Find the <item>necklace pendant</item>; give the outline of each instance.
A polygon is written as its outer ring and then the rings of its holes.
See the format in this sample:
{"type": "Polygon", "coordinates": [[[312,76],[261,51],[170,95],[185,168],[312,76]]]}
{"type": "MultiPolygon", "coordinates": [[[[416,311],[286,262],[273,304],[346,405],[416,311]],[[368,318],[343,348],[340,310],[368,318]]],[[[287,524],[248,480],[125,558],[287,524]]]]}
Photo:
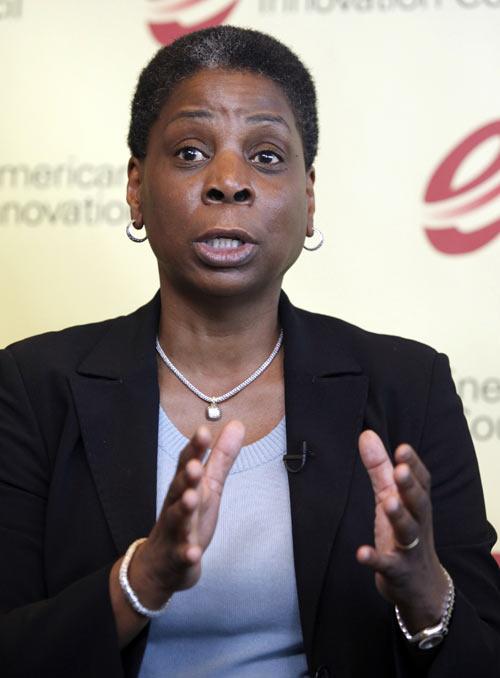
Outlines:
{"type": "Polygon", "coordinates": [[[221,419],[222,414],[220,409],[215,402],[211,402],[207,407],[206,412],[206,416],[207,420],[212,421],[217,421],[221,419]]]}

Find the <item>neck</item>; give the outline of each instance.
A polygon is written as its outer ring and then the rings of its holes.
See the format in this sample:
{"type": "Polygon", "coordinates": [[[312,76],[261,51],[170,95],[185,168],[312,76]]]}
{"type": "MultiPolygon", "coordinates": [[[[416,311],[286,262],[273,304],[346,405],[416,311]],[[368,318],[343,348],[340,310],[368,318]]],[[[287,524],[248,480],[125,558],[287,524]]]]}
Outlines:
{"type": "Polygon", "coordinates": [[[246,374],[248,368],[262,362],[272,350],[279,336],[278,305],[280,288],[247,298],[242,296],[232,297],[187,298],[170,287],[161,285],[161,314],[159,328],[159,340],[167,355],[180,370],[189,366],[190,372],[205,371],[209,365],[211,373],[222,378],[233,375],[246,374]]]}

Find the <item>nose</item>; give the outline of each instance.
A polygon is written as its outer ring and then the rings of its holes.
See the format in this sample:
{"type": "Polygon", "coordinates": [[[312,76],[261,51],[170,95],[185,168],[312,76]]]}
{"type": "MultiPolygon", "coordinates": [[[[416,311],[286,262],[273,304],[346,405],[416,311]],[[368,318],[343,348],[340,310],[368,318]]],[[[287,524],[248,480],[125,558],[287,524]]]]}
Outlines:
{"type": "Polygon", "coordinates": [[[227,151],[213,158],[208,166],[203,189],[203,200],[204,204],[236,203],[249,205],[253,203],[255,195],[249,176],[250,172],[246,160],[235,153],[227,151]]]}

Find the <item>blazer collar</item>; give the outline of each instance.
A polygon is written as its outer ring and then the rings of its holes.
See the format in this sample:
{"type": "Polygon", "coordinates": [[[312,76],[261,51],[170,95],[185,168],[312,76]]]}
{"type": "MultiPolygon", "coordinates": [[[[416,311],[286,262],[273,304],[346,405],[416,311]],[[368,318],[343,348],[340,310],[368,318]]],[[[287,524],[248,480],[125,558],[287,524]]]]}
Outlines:
{"type": "MultiPolygon", "coordinates": [[[[159,291],[152,300],[130,315],[120,317],[109,323],[109,329],[77,367],[77,372],[82,375],[115,379],[121,379],[128,375],[150,369],[155,360],[154,344],[158,327],[161,305],[159,291]]],[[[279,307],[280,322],[284,330],[286,353],[290,358],[288,362],[291,369],[313,377],[326,377],[344,373],[356,374],[361,372],[360,366],[345,349],[341,347],[331,323],[331,318],[301,310],[292,305],[283,291],[280,296],[279,307]]]]}
{"type": "MultiPolygon", "coordinates": [[[[154,344],[158,327],[161,305],[159,291],[152,300],[131,314],[109,322],[109,329],[81,362],[77,368],[77,372],[82,375],[115,379],[120,379],[128,375],[151,369],[155,359],[154,344]]],[[[345,373],[357,374],[361,372],[361,368],[348,352],[341,348],[331,324],[331,318],[301,310],[292,305],[283,291],[280,296],[279,307],[280,322],[284,330],[286,353],[290,356],[289,367],[304,374],[317,377],[325,377],[345,373]]]]}
{"type": "Polygon", "coordinates": [[[86,357],[82,361],[77,368],[78,373],[86,376],[113,379],[122,379],[127,376],[150,371],[155,363],[155,340],[158,328],[161,305],[158,291],[152,300],[130,315],[120,317],[109,322],[108,329],[86,357]]]}
{"type": "Polygon", "coordinates": [[[336,321],[330,317],[302,310],[292,305],[283,291],[280,296],[279,309],[280,322],[284,331],[285,360],[286,368],[303,377],[320,378],[343,374],[360,374],[363,370],[349,352],[342,347],[334,325],[336,321]]]}

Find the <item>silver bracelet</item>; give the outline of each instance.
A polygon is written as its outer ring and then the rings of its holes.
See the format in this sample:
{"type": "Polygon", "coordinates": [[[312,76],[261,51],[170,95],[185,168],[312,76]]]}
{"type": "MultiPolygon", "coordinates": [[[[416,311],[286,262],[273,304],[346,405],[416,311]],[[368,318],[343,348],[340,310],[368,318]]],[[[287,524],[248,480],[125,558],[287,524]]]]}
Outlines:
{"type": "Polygon", "coordinates": [[[137,595],[131,586],[128,577],[128,569],[133,556],[138,546],[147,540],[147,538],[142,538],[133,542],[129,547],[120,566],[119,575],[119,583],[124,594],[132,608],[140,614],[148,618],[154,618],[160,616],[165,610],[170,602],[170,598],[158,610],[153,610],[146,607],[140,602],[137,595]]]}
{"type": "Polygon", "coordinates": [[[455,597],[455,590],[453,581],[445,568],[441,566],[448,582],[448,589],[443,606],[443,610],[440,622],[435,626],[425,628],[412,636],[403,621],[399,609],[395,606],[396,617],[400,628],[407,641],[413,644],[417,643],[419,648],[423,650],[431,649],[441,643],[448,632],[448,628],[453,609],[455,597]]]}

